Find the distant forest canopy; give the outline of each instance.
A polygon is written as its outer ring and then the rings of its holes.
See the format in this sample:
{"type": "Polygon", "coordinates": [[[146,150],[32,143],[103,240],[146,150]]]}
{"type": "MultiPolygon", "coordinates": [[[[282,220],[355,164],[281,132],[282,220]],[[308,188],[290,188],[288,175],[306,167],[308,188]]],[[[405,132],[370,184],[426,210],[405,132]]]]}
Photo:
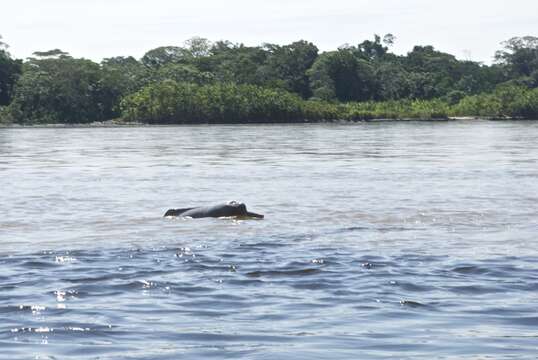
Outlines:
{"type": "Polygon", "coordinates": [[[502,44],[502,49],[496,52],[493,66],[458,58],[452,55],[438,51],[431,46],[416,46],[406,55],[396,55],[389,50],[396,40],[392,34],[382,37],[377,35],[356,45],[344,45],[333,51],[321,52],[313,43],[302,40],[287,45],[263,44],[259,46],[247,46],[226,41],[212,42],[199,36],[188,40],[181,46],[165,46],[150,50],[140,59],[121,56],[104,59],[101,63],[74,57],[59,49],[36,52],[26,60],[14,59],[9,53],[7,45],[0,36],[0,122],[27,124],[60,123],[85,123],[115,119],[153,123],[208,123],[313,121],[342,119],[355,120],[377,118],[443,118],[449,116],[472,116],[538,118],[538,38],[530,36],[512,38],[502,44]]]}

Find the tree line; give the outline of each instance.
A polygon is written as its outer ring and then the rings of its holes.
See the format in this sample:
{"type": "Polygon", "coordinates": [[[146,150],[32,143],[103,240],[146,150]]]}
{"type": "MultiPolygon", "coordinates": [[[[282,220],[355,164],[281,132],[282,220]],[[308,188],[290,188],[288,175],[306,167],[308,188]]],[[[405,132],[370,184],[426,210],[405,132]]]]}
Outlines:
{"type": "Polygon", "coordinates": [[[354,45],[346,44],[333,51],[321,52],[313,43],[302,40],[286,45],[266,44],[251,46],[224,41],[213,42],[199,37],[191,38],[181,46],[166,46],[150,50],[140,59],[121,56],[105,59],[99,63],[87,59],[75,58],[60,49],[36,52],[26,60],[14,59],[0,36],[0,122],[26,124],[63,123],[85,123],[115,119],[159,124],[192,123],[275,122],[315,121],[343,119],[356,120],[379,118],[443,118],[449,116],[470,116],[538,118],[538,38],[529,36],[510,38],[495,55],[495,62],[491,65],[460,59],[429,46],[416,46],[404,56],[389,51],[396,38],[389,33],[354,45]]]}

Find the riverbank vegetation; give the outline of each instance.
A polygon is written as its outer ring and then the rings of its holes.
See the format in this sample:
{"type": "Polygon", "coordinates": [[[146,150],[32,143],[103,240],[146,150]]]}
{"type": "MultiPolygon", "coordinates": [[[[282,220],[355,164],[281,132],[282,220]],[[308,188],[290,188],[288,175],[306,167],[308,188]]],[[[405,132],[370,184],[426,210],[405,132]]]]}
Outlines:
{"type": "Polygon", "coordinates": [[[507,40],[495,55],[495,62],[491,65],[458,59],[452,55],[438,51],[431,46],[415,46],[407,55],[396,55],[389,50],[396,38],[388,33],[382,38],[378,36],[355,45],[344,45],[333,51],[322,52],[311,42],[298,41],[288,45],[265,44],[258,46],[246,46],[225,41],[213,42],[200,38],[189,39],[183,46],[167,46],[150,50],[140,59],[122,56],[105,59],[100,63],[74,57],[58,49],[35,53],[25,61],[11,57],[6,44],[0,42],[0,122],[21,124],[86,123],[116,119],[153,124],[278,122],[292,122],[336,120],[403,119],[440,119],[452,116],[476,116],[494,118],[538,118],[538,38],[528,36],[507,40]]]}

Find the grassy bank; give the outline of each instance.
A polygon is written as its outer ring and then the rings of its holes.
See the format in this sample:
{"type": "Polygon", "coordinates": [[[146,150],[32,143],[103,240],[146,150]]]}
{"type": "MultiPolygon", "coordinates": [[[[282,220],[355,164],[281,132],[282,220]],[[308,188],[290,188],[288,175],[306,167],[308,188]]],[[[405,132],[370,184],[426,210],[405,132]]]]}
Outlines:
{"type": "Polygon", "coordinates": [[[353,121],[379,119],[417,119],[448,118],[450,107],[441,100],[405,100],[381,102],[341,103],[316,100],[304,100],[297,96],[282,90],[266,89],[250,85],[221,84],[200,86],[192,84],[182,84],[169,81],[163,84],[154,84],[127,98],[121,103],[123,118],[128,121],[136,121],[152,124],[238,123],[267,123],[314,122],[340,120],[348,120],[353,121]]]}
{"type": "MultiPolygon", "coordinates": [[[[230,83],[222,83],[203,85],[166,80],[162,82],[151,84],[123,99],[120,106],[121,118],[113,120],[92,122],[88,119],[81,121],[72,120],[67,124],[95,124],[105,126],[117,126],[123,124],[139,124],[274,123],[314,122],[344,120],[353,121],[384,119],[447,119],[453,117],[472,117],[503,119],[509,118],[526,119],[538,119],[538,89],[530,89],[519,86],[500,86],[490,93],[464,97],[460,100],[451,104],[448,99],[375,101],[342,103],[317,100],[305,100],[295,94],[279,89],[266,88],[253,85],[241,85],[230,83]]],[[[16,124],[29,125],[60,124],[64,122],[17,118],[17,112],[7,107],[0,107],[0,125],[16,124]]]]}
{"type": "Polygon", "coordinates": [[[412,100],[376,101],[342,103],[313,100],[303,100],[298,96],[282,90],[262,88],[254,85],[221,84],[207,85],[199,85],[168,81],[150,85],[138,92],[125,98],[121,104],[123,120],[154,124],[183,124],[204,123],[309,122],[339,120],[348,120],[353,121],[379,119],[445,119],[451,117],[523,118],[538,118],[538,89],[532,90],[515,86],[504,86],[491,93],[466,97],[453,104],[444,99],[422,100],[412,100]]]}

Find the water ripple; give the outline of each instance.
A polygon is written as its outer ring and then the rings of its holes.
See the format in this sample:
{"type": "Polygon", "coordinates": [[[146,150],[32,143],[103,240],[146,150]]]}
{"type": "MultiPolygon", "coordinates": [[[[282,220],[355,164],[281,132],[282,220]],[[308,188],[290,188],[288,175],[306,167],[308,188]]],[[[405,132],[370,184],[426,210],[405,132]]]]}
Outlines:
{"type": "Polygon", "coordinates": [[[434,359],[536,358],[537,323],[538,249],[536,245],[538,184],[534,164],[538,163],[538,122],[479,122],[286,125],[278,126],[152,127],[121,129],[0,129],[0,187],[3,191],[0,213],[0,359],[208,359],[325,359],[387,358],[434,359]],[[249,207],[266,215],[263,221],[200,220],[194,221],[162,219],[165,209],[234,199],[246,201],[249,207]]]}

